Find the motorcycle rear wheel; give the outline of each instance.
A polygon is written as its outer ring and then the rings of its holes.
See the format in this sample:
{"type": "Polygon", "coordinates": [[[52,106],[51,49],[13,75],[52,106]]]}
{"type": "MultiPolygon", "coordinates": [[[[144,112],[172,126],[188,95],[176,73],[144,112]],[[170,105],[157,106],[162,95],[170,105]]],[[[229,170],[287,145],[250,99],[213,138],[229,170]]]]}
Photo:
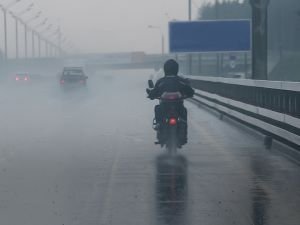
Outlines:
{"type": "Polygon", "coordinates": [[[171,156],[173,156],[177,154],[177,128],[175,127],[170,127],[169,133],[168,136],[166,148],[167,148],[167,153],[171,156]]]}

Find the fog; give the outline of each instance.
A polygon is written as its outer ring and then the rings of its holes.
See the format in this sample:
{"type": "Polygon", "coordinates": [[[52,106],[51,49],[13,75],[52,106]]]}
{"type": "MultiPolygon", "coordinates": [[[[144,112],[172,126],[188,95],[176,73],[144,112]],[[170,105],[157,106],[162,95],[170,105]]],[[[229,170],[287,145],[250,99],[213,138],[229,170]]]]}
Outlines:
{"type": "MultiPolygon", "coordinates": [[[[209,76],[204,84],[217,80],[211,87],[220,87],[222,77],[240,79],[234,85],[246,82],[243,78],[251,78],[251,52],[193,53],[168,54],[168,22],[174,20],[182,21],[188,18],[188,0],[132,0],[120,1],[88,0],[23,0],[9,10],[19,12],[34,1],[34,7],[31,12],[21,18],[26,21],[41,10],[43,16],[30,23],[30,28],[38,25],[47,17],[47,26],[52,25],[50,30],[41,33],[56,49],[47,46],[42,38],[40,56],[38,50],[38,36],[28,33],[28,53],[25,57],[24,28],[19,22],[19,56],[17,60],[15,22],[8,13],[8,59],[4,55],[4,36],[2,30],[3,18],[0,10],[0,157],[0,225],[213,225],[268,225],[297,225],[300,220],[300,169],[298,161],[280,151],[291,151],[294,158],[295,151],[275,141],[273,149],[266,149],[263,143],[270,137],[250,129],[218,111],[212,109],[223,97],[197,89],[197,99],[185,100],[184,104],[188,111],[188,142],[171,157],[164,148],[156,144],[157,134],[153,128],[154,108],[160,100],[150,101],[146,93],[149,78],[155,81],[164,76],[163,65],[167,59],[176,58],[179,64],[179,75],[209,76]],[[79,78],[65,78],[64,74],[71,66],[79,78]],[[165,39],[165,54],[161,53],[162,35],[165,39]],[[204,104],[198,103],[202,97],[204,104]]],[[[271,0],[269,23],[269,80],[299,81],[299,31],[295,13],[288,17],[284,13],[293,11],[299,5],[298,0],[288,0],[291,4],[281,12],[282,0],[271,0]],[[277,23],[282,23],[278,30],[277,23]]],[[[192,0],[192,20],[210,20],[216,18],[216,10],[220,19],[250,19],[251,12],[248,1],[219,1],[218,10],[211,0],[192,0]]],[[[267,114],[270,110],[256,107],[253,111],[251,105],[225,98],[220,108],[239,115],[246,111],[242,118],[248,118],[257,111],[267,114]],[[238,111],[234,110],[240,105],[244,106],[238,111]]],[[[271,113],[273,126],[277,117],[285,118],[290,116],[276,111],[271,113]]],[[[290,103],[284,98],[281,102],[291,105],[299,100],[298,94],[290,103]]],[[[279,129],[299,130],[284,123],[279,129]]],[[[294,89],[298,83],[285,85],[294,89]]],[[[287,118],[299,124],[298,118],[287,118]]],[[[224,79],[228,84],[232,79],[224,79]]]]}
{"type": "Polygon", "coordinates": [[[299,167],[284,157],[265,150],[262,145],[261,137],[229,122],[222,122],[211,112],[192,104],[186,104],[189,111],[189,144],[174,158],[168,157],[160,147],[154,145],[155,135],[152,129],[153,108],[156,103],[146,99],[145,89],[148,78],[154,74],[154,70],[99,70],[90,75],[85,87],[62,87],[57,77],[41,74],[32,78],[28,83],[8,79],[1,82],[0,91],[1,112],[0,147],[0,217],[1,225],[21,224],[26,225],[54,224],[75,225],[87,225],[155,224],[159,225],[184,224],[195,225],[207,220],[207,224],[233,224],[236,220],[240,224],[249,224],[247,220],[258,221],[264,218],[274,225],[294,225],[293,221],[299,221],[298,207],[292,207],[278,217],[283,202],[293,198],[293,204],[299,204],[299,167]],[[260,189],[263,184],[272,190],[260,189]],[[229,216],[228,210],[237,212],[229,216]],[[271,179],[279,182],[263,182],[271,179]],[[206,210],[217,215],[212,217],[206,210]],[[277,190],[292,190],[288,193],[277,190]]]}
{"type": "MultiPolygon", "coordinates": [[[[97,170],[101,178],[101,168],[109,167],[116,153],[122,150],[122,146],[130,145],[138,147],[141,143],[145,143],[144,137],[149,135],[149,141],[154,138],[151,131],[152,104],[146,101],[144,92],[145,82],[152,71],[126,71],[121,72],[105,71],[99,71],[96,76],[90,76],[86,87],[61,87],[56,77],[33,77],[28,83],[16,82],[13,76],[1,84],[0,100],[2,107],[1,119],[0,152],[0,212],[1,224],[5,225],[14,224],[76,224],[84,221],[78,221],[73,214],[77,213],[80,220],[84,220],[80,204],[84,201],[90,201],[82,194],[88,194],[89,187],[84,186],[86,181],[80,179],[93,179],[95,178],[81,176],[87,169],[97,170]],[[135,102],[139,103],[137,111],[133,107],[135,102]],[[77,189],[76,185],[81,185],[82,189],[77,189]],[[149,119],[144,119],[147,114],[149,119]]],[[[108,191],[104,187],[102,191],[108,191]]]]}
{"type": "MultiPolygon", "coordinates": [[[[49,19],[49,24],[53,24],[53,27],[60,26],[63,33],[76,48],[76,50],[84,53],[91,52],[120,52],[143,51],[154,53],[160,52],[160,31],[148,29],[148,25],[160,26],[167,37],[168,32],[167,27],[169,20],[186,20],[188,17],[188,2],[179,0],[153,0],[155,1],[139,0],[113,1],[95,0],[84,1],[78,0],[74,1],[68,0],[40,0],[34,1],[35,5],[31,13],[25,14],[23,17],[25,21],[29,20],[37,12],[42,11],[42,17],[31,23],[32,27],[38,24],[45,18],[49,19]]],[[[11,8],[11,11],[18,13],[24,10],[31,2],[28,0],[21,0],[23,1],[11,8]]],[[[203,3],[208,1],[200,0],[194,0],[193,9],[194,18],[198,17],[197,16],[198,7],[203,3]]],[[[9,29],[12,34],[14,31],[14,20],[8,16],[9,29]]],[[[9,37],[11,49],[15,49],[14,36],[9,37]]],[[[0,46],[3,46],[2,35],[0,37],[0,46]]],[[[20,47],[24,49],[24,44],[20,40],[20,47]]],[[[14,56],[14,50],[12,50],[9,55],[14,56]]],[[[3,24],[3,18],[0,16],[0,23],[3,24]]],[[[20,25],[19,29],[21,34],[23,29],[20,25]]],[[[8,3],[10,1],[1,1],[8,3]]],[[[49,39],[56,39],[52,37],[49,39]]]]}

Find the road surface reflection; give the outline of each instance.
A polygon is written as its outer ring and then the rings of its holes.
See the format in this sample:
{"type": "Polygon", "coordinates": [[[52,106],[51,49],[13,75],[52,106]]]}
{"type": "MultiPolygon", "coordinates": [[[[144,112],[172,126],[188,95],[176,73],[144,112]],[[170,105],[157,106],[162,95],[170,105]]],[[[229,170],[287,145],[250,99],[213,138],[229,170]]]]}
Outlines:
{"type": "Polygon", "coordinates": [[[156,158],[156,195],[157,223],[161,225],[177,225],[187,224],[187,212],[188,184],[188,175],[187,177],[188,164],[186,159],[183,155],[179,155],[172,157],[165,155],[161,155],[156,158]]]}

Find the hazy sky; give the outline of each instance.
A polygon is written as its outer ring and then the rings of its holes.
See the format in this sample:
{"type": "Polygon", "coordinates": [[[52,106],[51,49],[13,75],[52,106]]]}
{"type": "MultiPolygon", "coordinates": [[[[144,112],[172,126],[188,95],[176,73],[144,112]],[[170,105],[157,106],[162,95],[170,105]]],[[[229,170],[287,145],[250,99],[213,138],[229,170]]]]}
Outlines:
{"type": "MultiPolygon", "coordinates": [[[[94,0],[24,0],[23,6],[31,1],[36,3],[37,7],[43,11],[44,15],[49,17],[54,24],[60,23],[64,34],[83,52],[113,52],[136,51],[159,52],[161,48],[161,35],[159,30],[148,29],[147,25],[154,25],[162,27],[167,40],[167,24],[169,19],[187,20],[187,12],[188,0],[94,0]]],[[[210,0],[193,0],[193,16],[195,19],[197,12],[197,6],[210,0]]]]}

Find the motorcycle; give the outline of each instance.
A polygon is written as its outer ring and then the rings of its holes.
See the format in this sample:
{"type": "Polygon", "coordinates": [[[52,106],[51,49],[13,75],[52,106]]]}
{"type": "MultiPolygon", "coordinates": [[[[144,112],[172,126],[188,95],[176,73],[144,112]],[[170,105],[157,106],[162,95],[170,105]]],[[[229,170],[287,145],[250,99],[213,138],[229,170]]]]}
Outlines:
{"type": "MultiPolygon", "coordinates": [[[[186,143],[182,143],[182,138],[185,134],[185,127],[187,127],[187,123],[180,115],[180,106],[185,98],[180,92],[164,92],[159,98],[161,110],[163,115],[162,120],[160,123],[154,119],[153,122],[153,127],[157,132],[157,136],[160,141],[155,144],[160,144],[163,148],[165,145],[169,154],[173,155],[177,153],[177,149],[182,147],[186,143]]],[[[148,83],[149,88],[152,89],[154,88],[153,80],[149,80],[148,83]]]]}

